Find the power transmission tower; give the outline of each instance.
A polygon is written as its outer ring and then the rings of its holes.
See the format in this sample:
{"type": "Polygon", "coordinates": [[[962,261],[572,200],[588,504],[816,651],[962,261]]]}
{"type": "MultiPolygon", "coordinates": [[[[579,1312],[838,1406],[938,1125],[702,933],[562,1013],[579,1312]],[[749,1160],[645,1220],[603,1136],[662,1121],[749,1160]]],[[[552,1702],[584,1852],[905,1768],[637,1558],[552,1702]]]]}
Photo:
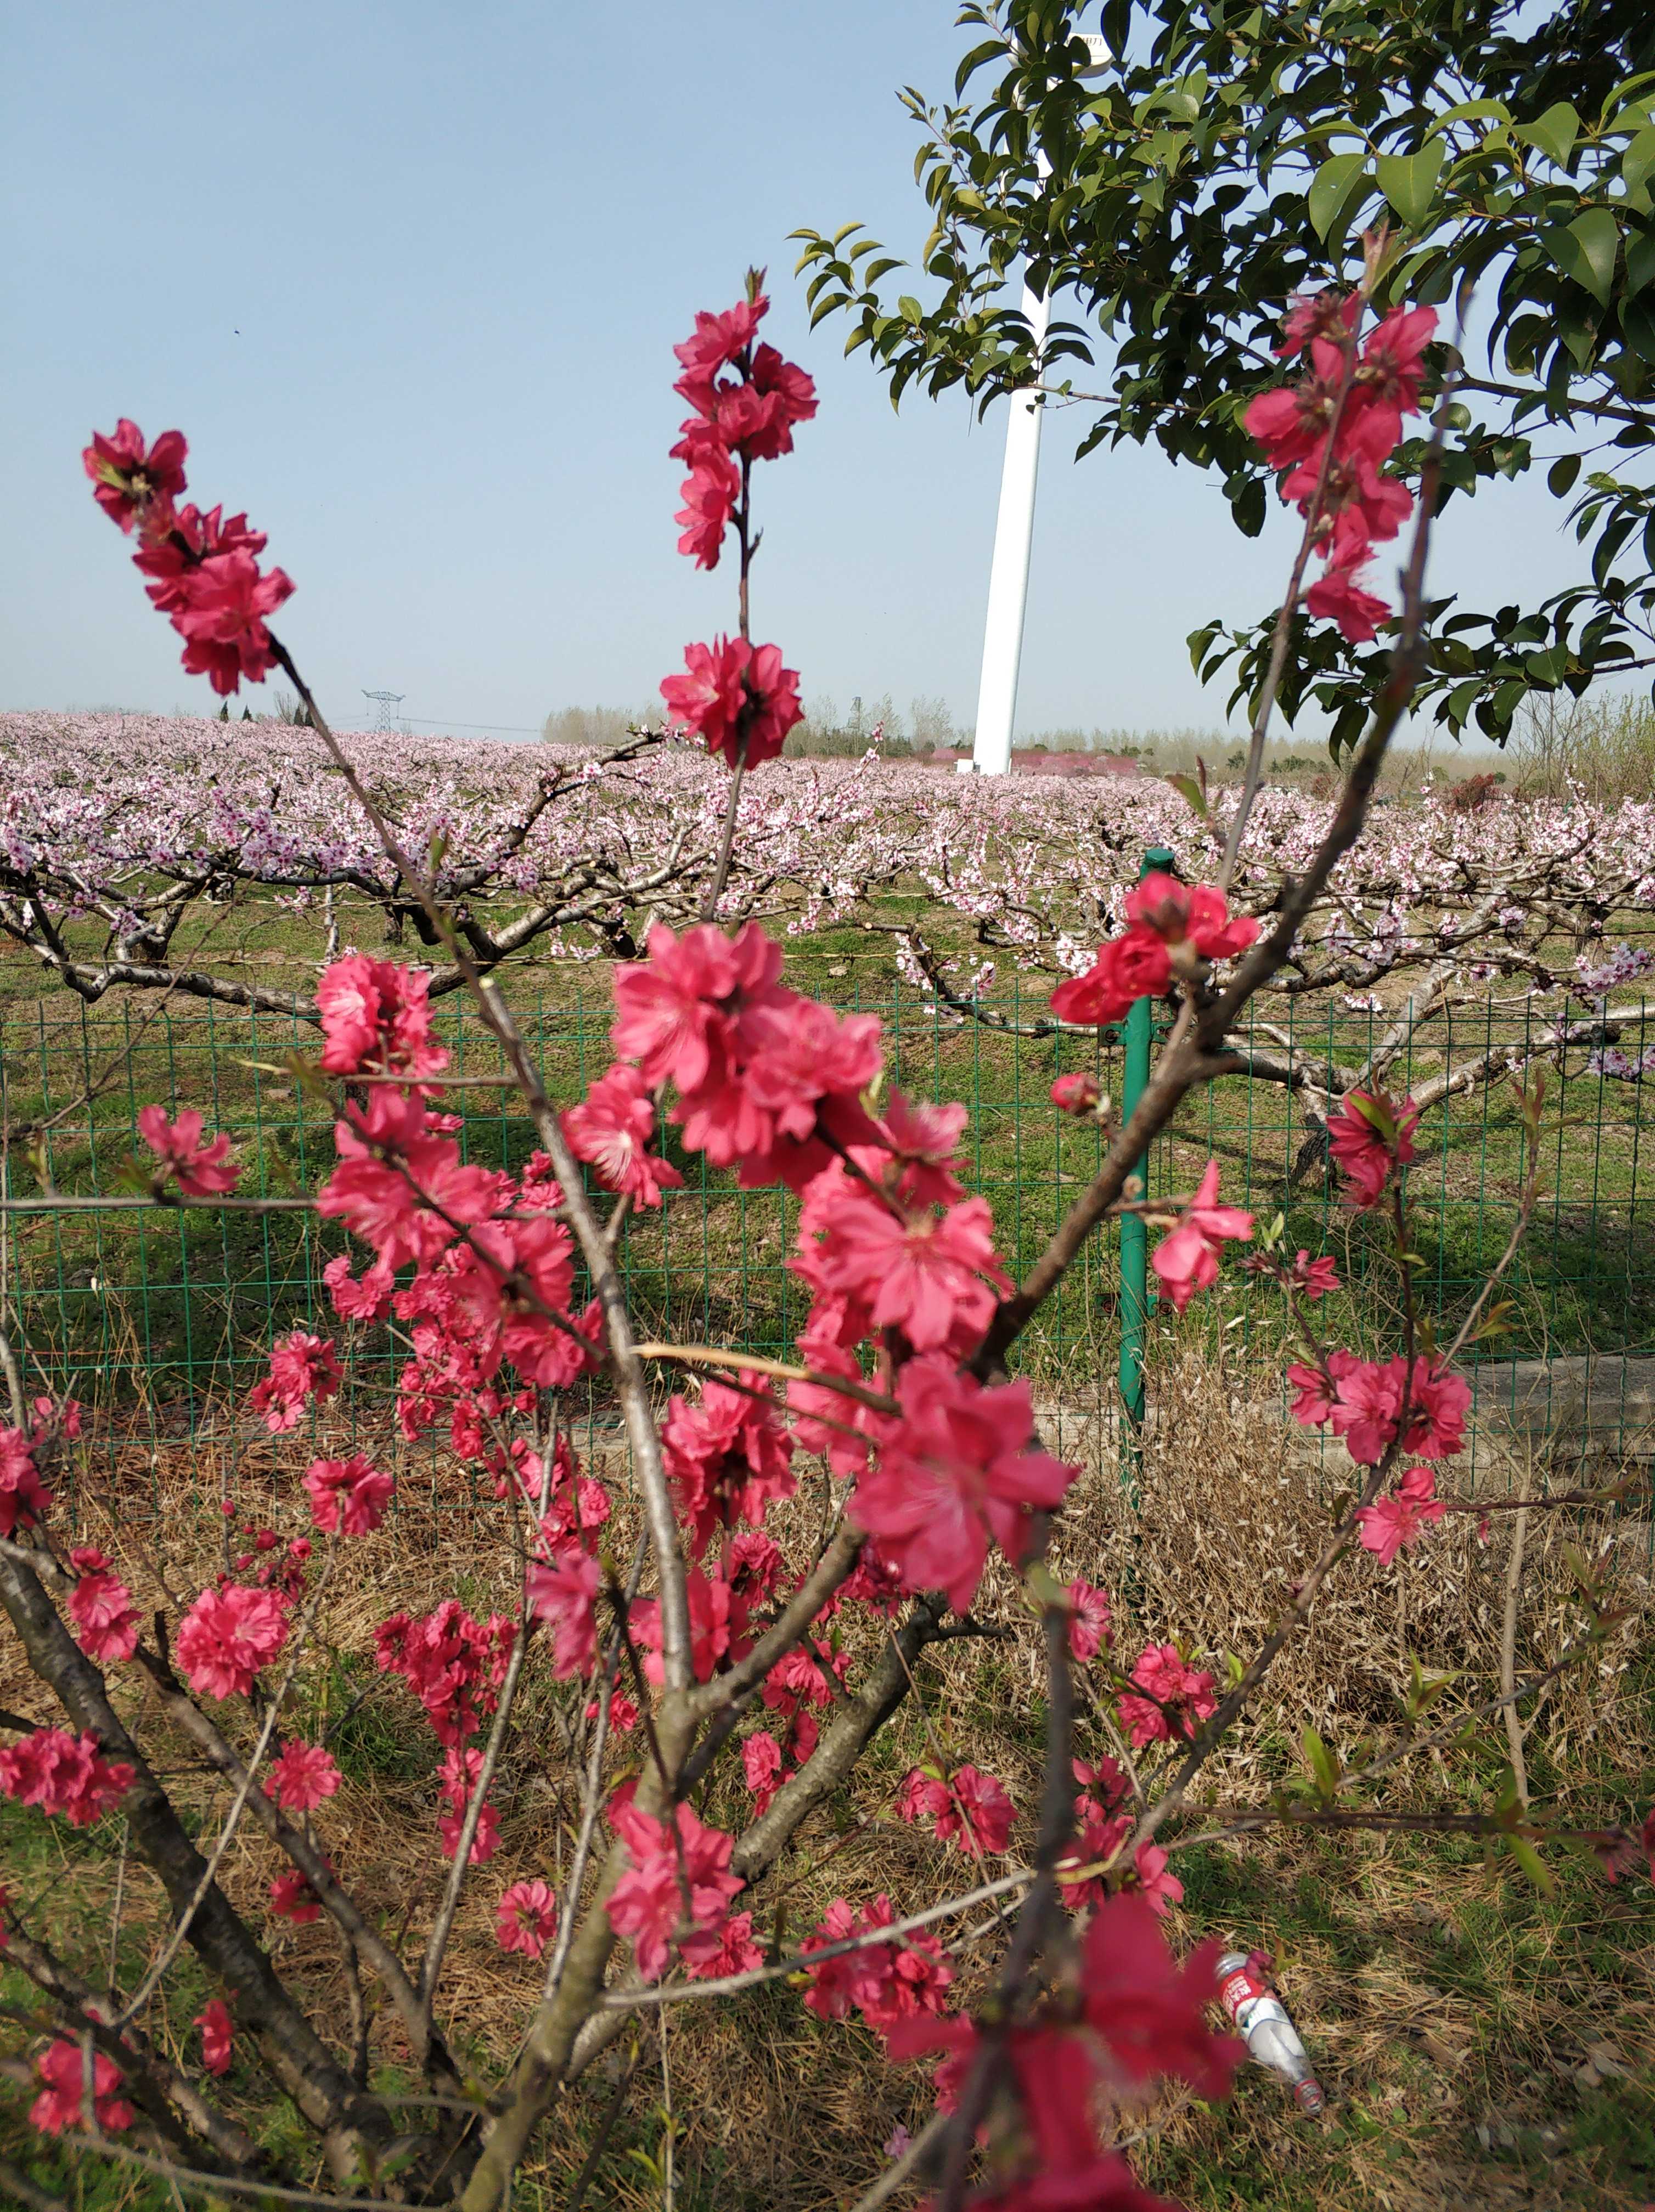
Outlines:
{"type": "Polygon", "coordinates": [[[374,729],[377,733],[400,734],[400,726],[393,711],[407,695],[395,694],[386,690],[372,690],[364,689],[362,696],[375,704],[376,713],[374,729]]]}

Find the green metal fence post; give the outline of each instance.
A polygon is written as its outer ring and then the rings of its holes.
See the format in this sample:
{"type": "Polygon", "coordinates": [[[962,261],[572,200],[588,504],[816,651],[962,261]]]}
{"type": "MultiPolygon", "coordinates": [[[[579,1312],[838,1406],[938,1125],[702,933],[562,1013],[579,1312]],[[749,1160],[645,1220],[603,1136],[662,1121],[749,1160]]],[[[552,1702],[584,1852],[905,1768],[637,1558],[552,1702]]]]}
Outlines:
{"type": "MultiPolygon", "coordinates": [[[[1129,1425],[1122,1455],[1123,1472],[1129,1487],[1135,1477],[1145,1409],[1144,1349],[1147,1307],[1147,1230],[1142,1219],[1135,1215],[1122,1216],[1120,1239],[1120,1321],[1119,1389],[1129,1425]]],[[[1148,1081],[1153,1036],[1153,1001],[1145,996],[1133,1002],[1123,1024],[1123,1091],[1121,1114],[1123,1124],[1133,1114],[1148,1081]]],[[[1174,854],[1165,848],[1150,848],[1143,854],[1139,879],[1158,872],[1170,872],[1174,865],[1174,854]]],[[[1147,1153],[1133,1168],[1147,1192],[1148,1161],[1147,1153]]]]}

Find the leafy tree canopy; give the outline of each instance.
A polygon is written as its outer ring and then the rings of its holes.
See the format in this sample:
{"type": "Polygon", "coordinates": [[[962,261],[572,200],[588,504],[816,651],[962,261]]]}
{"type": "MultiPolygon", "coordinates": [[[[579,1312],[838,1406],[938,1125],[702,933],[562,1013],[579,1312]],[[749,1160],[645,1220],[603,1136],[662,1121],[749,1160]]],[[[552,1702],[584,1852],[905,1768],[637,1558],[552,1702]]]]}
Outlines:
{"type": "MultiPolygon", "coordinates": [[[[1153,437],[1172,459],[1220,471],[1238,527],[1256,535],[1271,495],[1267,469],[1241,422],[1249,399],[1282,375],[1271,349],[1289,296],[1354,279],[1363,228],[1384,222],[1391,231],[1375,304],[1433,302],[1468,323],[1445,481],[1451,497],[1542,467],[1582,547],[1580,577],[1543,604],[1472,611],[1447,599],[1431,605],[1425,699],[1455,733],[1470,723],[1501,742],[1530,689],[1583,690],[1595,679],[1655,665],[1655,498],[1646,452],[1655,435],[1655,15],[1644,0],[1587,0],[1561,9],[1482,0],[1107,0],[1100,26],[1117,63],[1090,77],[1080,7],[1057,0],[997,0],[964,7],[958,20],[983,34],[958,64],[953,105],[903,95],[925,131],[916,167],[934,222],[919,261],[938,290],[932,305],[890,287],[900,263],[854,222],[831,234],[800,232],[813,319],[842,314],[898,399],[911,385],[934,395],[960,385],[982,404],[1039,376],[1047,392],[1098,403],[1080,451],[1153,437]],[[1007,277],[1025,256],[1030,283],[1054,301],[1052,330],[1038,363],[1027,321],[1007,300],[1007,277]]],[[[1349,647],[1327,623],[1305,623],[1281,703],[1289,718],[1311,696],[1331,715],[1335,750],[1354,740],[1387,647],[1349,647]]],[[[1202,678],[1232,665],[1235,703],[1261,679],[1269,620],[1250,631],[1208,625],[1190,640],[1202,678]]],[[[1422,439],[1400,453],[1402,473],[1418,472],[1422,439]]]]}

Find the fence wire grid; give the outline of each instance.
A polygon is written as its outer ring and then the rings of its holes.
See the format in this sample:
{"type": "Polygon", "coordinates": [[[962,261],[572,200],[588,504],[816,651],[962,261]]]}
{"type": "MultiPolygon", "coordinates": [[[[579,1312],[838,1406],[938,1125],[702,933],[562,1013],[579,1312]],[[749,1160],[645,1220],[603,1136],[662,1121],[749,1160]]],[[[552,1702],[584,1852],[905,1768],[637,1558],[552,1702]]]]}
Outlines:
{"type": "MultiPolygon", "coordinates": [[[[352,1419],[384,1420],[404,1355],[385,1327],[345,1328],[332,1313],[321,1269],[350,1240],[315,1215],[64,1209],[4,1216],[0,1280],[38,1384],[88,1401],[158,1437],[186,1436],[263,1372],[273,1335],[300,1326],[337,1338],[352,1419]]],[[[330,1111],[282,1066],[285,1054],[315,1059],[318,1033],[301,1022],[174,1002],[91,1007],[60,999],[0,1017],[0,1127],[5,1197],[109,1194],[143,1150],[136,1128],[143,1106],[192,1107],[233,1139],[246,1194],[307,1194],[326,1179],[335,1157],[330,1111]]],[[[1655,1200],[1642,1159],[1642,1087],[1594,1073],[1583,1047],[1549,1066],[1539,1212],[1506,1287],[1506,1329],[1469,1354],[1481,1401],[1538,1396],[1542,1426],[1555,1373],[1586,1407],[1584,1377],[1598,1371],[1589,1419],[1598,1449],[1639,1449],[1652,1417],[1626,1356],[1655,1343],[1655,1200]]],[[[958,1023],[927,998],[848,993],[841,1010],[878,1012],[885,1024],[889,1083],[913,1097],[965,1103],[967,1183],[993,1204],[1001,1249],[1013,1275],[1024,1273],[1100,1161],[1100,1132],[1060,1115],[1049,1098],[1056,1075],[1086,1067],[1118,1099],[1121,1049],[1111,1036],[1029,1035],[1045,1004],[1032,990],[983,1000],[983,1022],[958,1023]]],[[[790,1355],[810,1295],[789,1268],[797,1201],[775,1188],[742,1193],[666,1127],[660,1146],[686,1178],[659,1212],[627,1221],[618,1257],[639,1326],[651,1334],[790,1355]]],[[[1346,1208],[1291,1089],[1236,1076],[1196,1093],[1153,1151],[1150,1194],[1192,1190],[1209,1156],[1220,1161],[1224,1200],[1287,1218],[1287,1248],[1332,1252],[1347,1289],[1322,1309],[1334,1341],[1392,1350],[1400,1286],[1382,1234],[1346,1208]]],[[[1422,1120],[1410,1173],[1421,1291],[1438,1335],[1451,1335],[1510,1237],[1528,1164],[1522,1122],[1507,1083],[1451,1094],[1422,1120]]],[[[1018,1364],[1072,1420],[1113,1417],[1119,1276],[1117,1233],[1099,1232],[1018,1349],[1018,1364]]],[[[1530,1047],[1558,1027],[1557,1009],[1493,996],[1421,1026],[1392,1089],[1456,1072],[1500,1045],[1530,1047]]],[[[517,1013],[555,1101],[568,1103],[610,1063],[608,1006],[538,1005],[517,1013]]],[[[1226,1356],[1278,1364],[1285,1340],[1279,1298],[1230,1261],[1220,1291],[1183,1324],[1223,1340],[1226,1356]]],[[[1258,1023],[1257,1041],[1279,1056],[1358,1065],[1392,1018],[1289,1002],[1285,1016],[1258,1023]]],[[[467,1086],[450,1092],[467,1159],[514,1170],[535,1147],[534,1131],[514,1092],[467,1086]]],[[[500,1054],[473,1009],[457,997],[443,1002],[437,1022],[455,1077],[499,1078],[500,1054]]],[[[1172,1328],[1159,1311],[1150,1330],[1151,1395],[1156,1350],[1172,1328]]]]}

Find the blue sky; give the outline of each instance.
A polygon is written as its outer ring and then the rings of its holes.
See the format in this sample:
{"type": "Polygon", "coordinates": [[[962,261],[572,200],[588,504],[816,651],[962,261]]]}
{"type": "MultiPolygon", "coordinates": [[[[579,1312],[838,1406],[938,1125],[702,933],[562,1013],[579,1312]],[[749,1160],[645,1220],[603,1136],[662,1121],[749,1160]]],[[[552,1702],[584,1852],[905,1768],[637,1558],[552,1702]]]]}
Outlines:
{"type": "MultiPolygon", "coordinates": [[[[0,380],[13,457],[0,599],[0,705],[212,708],[205,681],[187,678],[79,471],[87,433],[123,415],[190,436],[192,496],[246,510],[299,587],[280,625],[325,705],[359,722],[364,687],[405,692],[406,714],[434,723],[532,726],[567,702],[642,703],[691,640],[730,624],[733,586],[676,555],[672,346],[699,307],[728,305],[749,260],[770,266],[773,337],[817,377],[822,408],[792,457],[759,472],[765,544],[754,579],[755,632],[782,644],[809,698],[942,694],[963,720],[972,716],[1003,433],[1000,414],[977,426],[964,400],[906,399],[900,416],[832,325],[808,333],[788,231],[860,218],[898,251],[915,252],[927,225],[911,172],[916,135],[895,94],[906,82],[942,94],[964,42],[950,0],[717,0],[614,8],[523,0],[4,0],[0,133],[11,314],[0,380]]],[[[1272,605],[1291,556],[1284,526],[1242,541],[1214,486],[1135,450],[1072,462],[1086,410],[1047,422],[1019,726],[1212,724],[1223,702],[1193,682],[1183,637],[1207,617],[1252,618],[1272,605]]],[[[1555,586],[1568,572],[1554,505],[1536,486],[1480,499],[1442,531],[1434,580],[1504,598],[1555,586]]]]}

